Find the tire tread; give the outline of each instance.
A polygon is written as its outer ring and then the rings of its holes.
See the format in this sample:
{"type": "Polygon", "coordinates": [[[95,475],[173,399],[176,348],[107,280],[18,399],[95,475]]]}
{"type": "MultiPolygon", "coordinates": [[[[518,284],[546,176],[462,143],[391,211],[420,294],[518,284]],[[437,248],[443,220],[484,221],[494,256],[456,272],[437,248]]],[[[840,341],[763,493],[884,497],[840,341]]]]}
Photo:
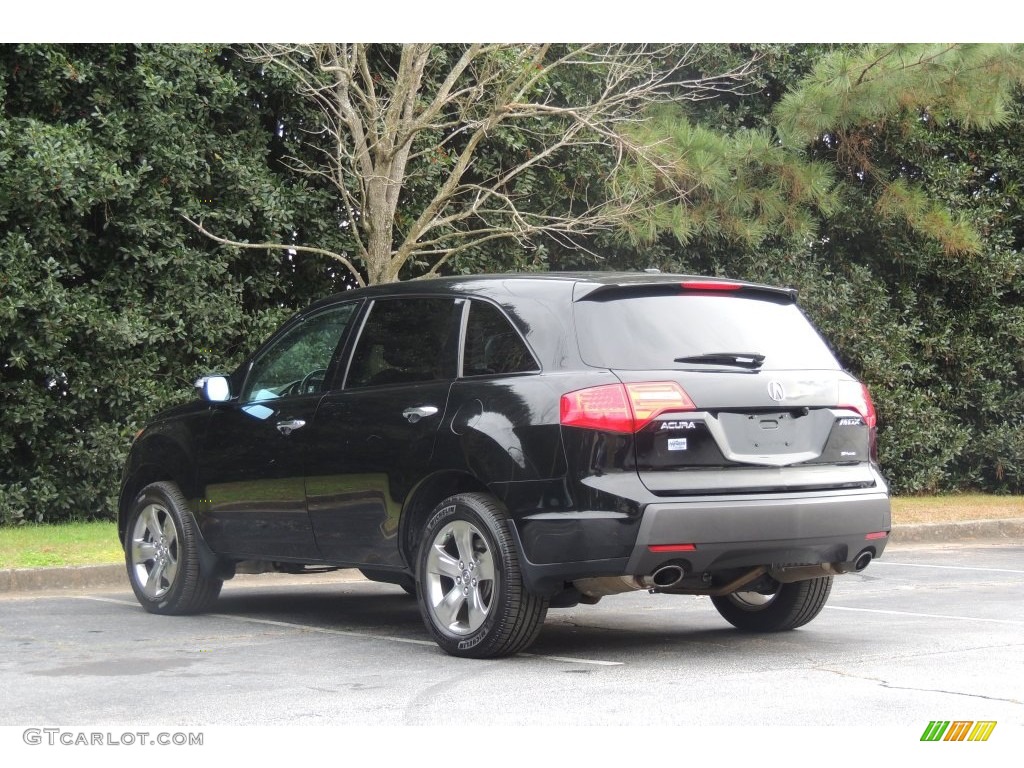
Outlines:
{"type": "MultiPolygon", "coordinates": [[[[447,498],[437,506],[429,520],[436,520],[437,512],[449,506],[463,506],[471,511],[484,522],[489,534],[494,538],[495,559],[500,554],[505,566],[501,577],[508,595],[499,598],[494,608],[501,612],[495,619],[489,636],[471,649],[459,649],[457,641],[445,635],[433,626],[424,602],[425,598],[421,596],[421,611],[428,629],[443,650],[452,655],[476,658],[494,658],[518,653],[532,645],[541,631],[548,608],[548,600],[527,590],[523,583],[519,556],[514,538],[511,533],[506,512],[496,499],[481,493],[463,493],[447,498]]],[[[424,560],[423,548],[430,546],[431,532],[429,522],[421,542],[420,563],[424,560]]]]}
{"type": "Polygon", "coordinates": [[[148,612],[166,615],[188,615],[202,612],[209,608],[219,595],[224,581],[204,575],[199,555],[199,533],[188,507],[186,499],[176,484],[169,481],[160,481],[151,484],[142,489],[137,497],[132,514],[128,522],[125,546],[126,563],[129,573],[129,579],[139,602],[148,612]],[[134,526],[135,517],[150,497],[164,504],[173,518],[180,539],[179,550],[179,582],[173,585],[165,596],[158,600],[150,600],[140,591],[133,575],[129,540],[134,526]]]}

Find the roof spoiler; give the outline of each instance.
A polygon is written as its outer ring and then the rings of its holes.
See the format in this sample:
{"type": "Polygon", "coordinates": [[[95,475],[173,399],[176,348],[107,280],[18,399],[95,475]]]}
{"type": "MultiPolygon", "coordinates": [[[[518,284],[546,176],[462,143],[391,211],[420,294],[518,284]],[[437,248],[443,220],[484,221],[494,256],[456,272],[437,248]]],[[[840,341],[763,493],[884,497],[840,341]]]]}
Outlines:
{"type": "Polygon", "coordinates": [[[760,294],[765,298],[792,303],[796,302],[798,293],[796,289],[771,286],[718,278],[679,278],[674,279],[644,280],[626,280],[615,283],[594,284],[578,283],[574,293],[574,301],[599,301],[634,296],[694,294],[717,295],[743,295],[760,294]]]}

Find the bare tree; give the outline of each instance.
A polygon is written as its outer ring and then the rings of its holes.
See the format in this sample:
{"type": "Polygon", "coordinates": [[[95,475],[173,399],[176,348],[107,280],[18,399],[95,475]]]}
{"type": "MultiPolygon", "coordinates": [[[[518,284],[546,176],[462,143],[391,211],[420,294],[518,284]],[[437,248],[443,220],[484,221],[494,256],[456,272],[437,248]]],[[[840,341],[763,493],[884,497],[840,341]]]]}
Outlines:
{"type": "Polygon", "coordinates": [[[607,198],[602,180],[582,179],[558,200],[538,201],[521,181],[564,160],[568,150],[587,147],[608,153],[612,163],[660,156],[628,140],[622,128],[643,119],[647,109],[659,102],[702,99],[744,87],[752,64],[708,77],[693,77],[702,57],[699,47],[620,45],[577,46],[478,44],[460,46],[323,44],[257,46],[252,56],[267,65],[286,69],[303,95],[319,105],[328,142],[317,164],[290,159],[295,170],[324,179],[337,190],[347,225],[355,234],[356,252],[350,255],[283,243],[234,243],[193,224],[218,241],[240,246],[315,252],[335,258],[361,284],[395,281],[411,261],[427,274],[436,274],[454,255],[492,240],[513,239],[523,242],[537,236],[570,238],[618,225],[643,199],[607,198]],[[481,155],[500,133],[519,132],[524,149],[495,167],[479,168],[481,155]]]}

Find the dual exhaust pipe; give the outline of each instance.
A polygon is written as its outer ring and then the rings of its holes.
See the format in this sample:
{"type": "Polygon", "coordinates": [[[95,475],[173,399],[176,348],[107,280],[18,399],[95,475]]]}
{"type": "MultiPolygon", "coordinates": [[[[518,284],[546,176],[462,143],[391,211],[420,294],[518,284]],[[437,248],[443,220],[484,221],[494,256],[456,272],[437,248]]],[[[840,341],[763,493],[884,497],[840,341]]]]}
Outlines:
{"type": "MultiPolygon", "coordinates": [[[[572,583],[581,594],[596,601],[602,597],[631,591],[671,589],[680,583],[687,575],[687,569],[683,564],[669,563],[644,576],[621,576],[578,579],[572,583]]],[[[737,581],[746,582],[766,573],[780,583],[789,583],[824,576],[863,571],[870,563],[874,556],[872,549],[864,549],[851,562],[833,563],[773,569],[769,570],[765,566],[755,569],[737,581]]],[[[700,589],[693,592],[710,594],[721,590],[700,589]]],[[[731,592],[734,584],[727,587],[731,592]]]]}

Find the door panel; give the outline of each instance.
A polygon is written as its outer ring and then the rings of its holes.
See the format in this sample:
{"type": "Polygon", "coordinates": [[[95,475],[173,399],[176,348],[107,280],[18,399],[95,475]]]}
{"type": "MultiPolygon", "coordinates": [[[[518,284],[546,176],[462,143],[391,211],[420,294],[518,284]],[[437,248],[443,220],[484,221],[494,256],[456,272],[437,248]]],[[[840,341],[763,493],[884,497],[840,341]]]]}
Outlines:
{"type": "Polygon", "coordinates": [[[306,480],[307,504],[318,547],[324,558],[332,562],[401,568],[404,564],[399,550],[398,529],[400,510],[410,490],[428,471],[438,427],[444,417],[450,389],[456,375],[458,338],[463,302],[441,297],[404,297],[400,299],[376,299],[370,307],[352,355],[344,388],[325,397],[316,413],[306,480]]]}
{"type": "Polygon", "coordinates": [[[306,508],[305,477],[314,417],[332,371],[336,369],[348,328],[360,302],[345,302],[296,321],[256,356],[237,400],[215,407],[202,452],[199,471],[204,497],[200,503],[200,525],[204,536],[214,551],[242,558],[317,560],[319,556],[306,508]]]}
{"type": "Polygon", "coordinates": [[[423,384],[380,387],[331,394],[324,399],[316,415],[315,430],[310,439],[315,444],[306,481],[307,507],[320,551],[325,559],[342,563],[403,566],[397,539],[400,510],[408,493],[427,472],[433,452],[436,432],[445,412],[451,381],[442,381],[423,384]],[[413,420],[402,413],[417,408],[437,411],[413,420]]]}
{"type": "Polygon", "coordinates": [[[304,457],[307,452],[306,426],[283,434],[277,425],[300,421],[311,422],[321,397],[317,395],[240,406],[234,405],[218,409],[212,417],[200,473],[206,496],[201,502],[203,534],[214,551],[246,558],[316,558],[317,553],[305,504],[304,457]]]}

